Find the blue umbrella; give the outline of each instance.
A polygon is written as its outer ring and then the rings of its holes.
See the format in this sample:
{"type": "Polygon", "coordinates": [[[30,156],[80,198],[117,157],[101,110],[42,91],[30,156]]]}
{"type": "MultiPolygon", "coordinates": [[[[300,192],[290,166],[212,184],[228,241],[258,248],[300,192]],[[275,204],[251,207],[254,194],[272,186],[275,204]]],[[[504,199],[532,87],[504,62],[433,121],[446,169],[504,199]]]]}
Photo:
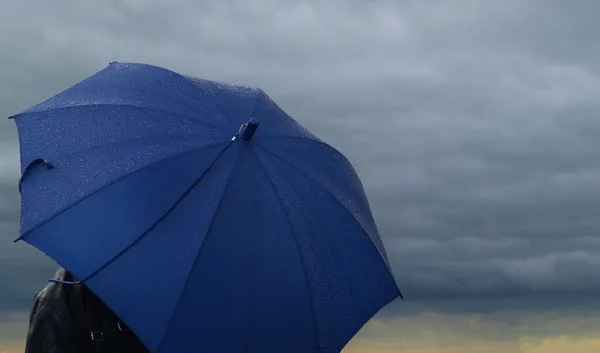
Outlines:
{"type": "Polygon", "coordinates": [[[13,117],[20,136],[22,213],[19,239],[35,246],[76,275],[130,327],[151,352],[262,352],[339,352],[375,313],[400,295],[359,178],[347,158],[294,121],[261,90],[187,77],[156,66],[112,62],[107,68],[42,103],[13,117]]]}

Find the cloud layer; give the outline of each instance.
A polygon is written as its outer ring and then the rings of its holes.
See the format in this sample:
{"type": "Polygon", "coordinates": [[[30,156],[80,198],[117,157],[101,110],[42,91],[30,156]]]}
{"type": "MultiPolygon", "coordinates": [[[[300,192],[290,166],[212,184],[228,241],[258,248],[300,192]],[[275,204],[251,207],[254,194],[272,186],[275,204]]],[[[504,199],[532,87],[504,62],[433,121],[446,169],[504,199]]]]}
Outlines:
{"type": "MultiPolygon", "coordinates": [[[[80,81],[115,60],[155,63],[190,75],[262,87],[291,115],[348,155],[363,178],[399,284],[409,299],[437,302],[454,297],[485,302],[490,298],[508,298],[530,303],[544,297],[549,308],[583,300],[590,302],[600,291],[600,249],[597,183],[600,177],[598,146],[600,73],[597,14],[600,4],[590,0],[569,4],[559,1],[389,1],[252,1],[136,1],[76,2],[33,1],[0,3],[0,116],[12,115],[80,81]]],[[[21,245],[10,245],[18,226],[18,195],[14,189],[18,173],[17,134],[11,122],[0,120],[0,288],[5,308],[28,303],[30,293],[52,270],[50,261],[21,245]],[[19,279],[7,285],[6,278],[19,279]]]]}

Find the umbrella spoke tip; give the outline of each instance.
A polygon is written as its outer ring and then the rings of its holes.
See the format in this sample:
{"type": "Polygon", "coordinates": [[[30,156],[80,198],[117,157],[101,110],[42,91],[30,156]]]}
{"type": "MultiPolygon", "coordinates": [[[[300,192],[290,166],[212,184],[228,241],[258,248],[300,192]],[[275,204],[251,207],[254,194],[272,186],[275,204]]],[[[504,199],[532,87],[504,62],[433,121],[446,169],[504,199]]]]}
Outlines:
{"type": "Polygon", "coordinates": [[[80,281],[68,281],[53,279],[48,279],[48,282],[60,284],[69,285],[80,285],[84,282],[80,281]]]}

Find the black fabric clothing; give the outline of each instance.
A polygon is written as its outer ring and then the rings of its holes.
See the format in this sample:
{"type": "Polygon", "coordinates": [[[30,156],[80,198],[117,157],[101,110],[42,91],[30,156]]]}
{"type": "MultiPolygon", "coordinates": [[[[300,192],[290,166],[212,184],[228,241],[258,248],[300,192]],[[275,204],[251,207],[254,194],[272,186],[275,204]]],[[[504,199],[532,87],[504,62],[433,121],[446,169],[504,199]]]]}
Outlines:
{"type": "MultiPolygon", "coordinates": [[[[148,353],[147,349],[116,315],[106,306],[84,285],[78,285],[62,284],[51,282],[39,293],[35,297],[30,317],[25,353],[134,353],[148,353]]],[[[71,273],[62,268],[55,273],[55,279],[65,281],[78,281],[71,273]]]]}

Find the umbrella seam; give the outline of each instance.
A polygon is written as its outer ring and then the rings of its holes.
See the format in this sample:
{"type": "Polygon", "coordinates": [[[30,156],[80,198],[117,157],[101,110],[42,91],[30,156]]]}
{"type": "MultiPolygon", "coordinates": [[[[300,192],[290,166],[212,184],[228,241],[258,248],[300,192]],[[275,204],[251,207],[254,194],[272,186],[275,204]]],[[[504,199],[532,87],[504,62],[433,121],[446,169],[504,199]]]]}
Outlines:
{"type": "MultiPolygon", "coordinates": [[[[338,253],[334,249],[336,248],[331,245],[326,236],[323,240],[326,246],[329,250],[331,256],[334,260],[338,267],[339,268],[343,268],[340,264],[338,253]]],[[[362,314],[364,312],[364,308],[359,305],[359,301],[356,297],[354,291],[350,289],[348,285],[343,285],[349,294],[349,296],[355,308],[362,314]]],[[[349,278],[347,273],[342,271],[341,276],[345,278],[345,282],[350,283],[351,279],[349,278]]],[[[330,195],[334,201],[340,203],[337,199],[330,195]]],[[[291,187],[291,184],[288,179],[288,183],[291,187]]]]}
{"type": "Polygon", "coordinates": [[[91,152],[96,149],[107,147],[117,146],[120,144],[126,144],[139,141],[146,140],[146,139],[153,140],[157,140],[156,138],[164,137],[160,142],[168,142],[172,141],[181,142],[185,142],[183,138],[196,138],[196,139],[204,137],[198,134],[177,134],[173,135],[151,135],[115,141],[109,143],[103,144],[97,144],[76,150],[71,153],[60,154],[54,157],[50,158],[53,162],[64,158],[81,156],[84,153],[91,152]]]}
{"type": "MultiPolygon", "coordinates": [[[[227,181],[225,188],[213,215],[212,219],[203,242],[197,252],[187,278],[189,278],[193,272],[200,258],[201,253],[203,250],[209,235],[214,225],[215,219],[221,208],[225,195],[229,189],[231,178],[237,166],[241,153],[237,157],[236,162],[229,175],[227,181]]],[[[173,311],[165,328],[157,349],[158,352],[164,343],[164,339],[170,327],[175,316],[175,311],[179,305],[190,281],[186,281],[176,302],[173,311]]],[[[229,143],[222,153],[217,157],[213,163],[207,170],[201,178],[212,168],[224,153],[228,150],[232,143],[229,143]]],[[[196,185],[193,185],[192,190],[197,186],[197,182],[196,185]]]]}
{"type": "Polygon", "coordinates": [[[308,135],[311,137],[302,136],[280,135],[263,135],[262,134],[261,139],[282,140],[291,140],[310,141],[324,146],[330,148],[334,150],[338,153],[343,156],[341,152],[340,152],[336,149],[322,140],[318,137],[314,135],[308,135]]]}
{"type": "MultiPolygon", "coordinates": [[[[342,205],[343,209],[351,215],[354,220],[360,227],[371,242],[372,242],[371,238],[367,232],[362,225],[350,210],[342,203],[338,197],[331,192],[328,188],[324,186],[306,173],[280,156],[273,152],[265,146],[258,146],[263,150],[273,156],[277,159],[284,163],[303,175],[320,188],[324,190],[340,204],[342,205]]],[[[382,255],[379,249],[376,249],[379,254],[382,255]]],[[[344,160],[350,164],[350,162],[346,159],[344,160]]],[[[330,146],[326,144],[322,144],[325,146],[330,146]]],[[[339,154],[343,157],[341,153],[339,154]]],[[[373,243],[374,247],[376,245],[373,243]]]]}
{"type": "Polygon", "coordinates": [[[219,142],[221,143],[208,144],[201,147],[197,147],[174,154],[164,159],[144,165],[144,166],[126,174],[110,182],[103,185],[87,195],[78,200],[72,204],[49,217],[43,221],[39,222],[36,226],[27,231],[14,241],[25,239],[24,238],[28,235],[43,226],[50,221],[92,196],[106,188],[142,170],[152,167],[161,163],[185,156],[189,154],[195,153],[204,148],[217,146],[223,144],[228,144],[228,142],[219,142]]]}
{"type": "Polygon", "coordinates": [[[129,104],[113,103],[94,103],[92,104],[80,104],[44,109],[37,111],[19,113],[10,117],[11,119],[15,119],[21,117],[30,116],[34,116],[38,114],[52,112],[60,110],[64,110],[80,108],[103,107],[103,106],[114,107],[128,107],[145,111],[156,112],[175,117],[187,120],[193,122],[197,123],[203,126],[218,129],[224,132],[226,131],[220,129],[222,126],[209,124],[198,119],[185,115],[175,114],[159,109],[138,106],[138,105],[129,104]]]}
{"type": "Polygon", "coordinates": [[[165,213],[162,217],[161,217],[144,232],[137,238],[126,247],[115,255],[104,264],[90,274],[78,282],[81,284],[95,276],[119,258],[126,252],[138,243],[167,217],[195,188],[201,181],[204,177],[212,168],[216,162],[227,150],[231,144],[230,142],[204,172],[180,197],[165,213]]]}
{"type": "MultiPolygon", "coordinates": [[[[341,158],[349,164],[351,164],[349,160],[337,149],[315,136],[313,137],[304,137],[294,136],[278,135],[280,136],[274,135],[263,135],[260,139],[281,140],[297,140],[306,142],[309,141],[316,144],[321,145],[326,148],[330,149],[334,152],[338,154],[341,158]]],[[[264,149],[267,147],[260,146],[264,149]]]]}
{"type": "MultiPolygon", "coordinates": [[[[202,81],[206,81],[199,78],[194,77],[181,74],[171,71],[172,72],[180,76],[185,80],[196,90],[200,91],[205,97],[207,96],[202,89],[196,85],[193,79],[201,80],[202,81]]],[[[228,121],[232,124],[234,124],[232,117],[228,114],[227,114],[223,111],[222,107],[215,103],[212,97],[208,97],[214,107],[225,117],[226,117],[228,121]]],[[[211,81],[207,81],[211,83],[215,83],[217,82],[211,81]]]]}
{"type": "MultiPolygon", "coordinates": [[[[323,186],[313,178],[301,170],[284,159],[280,157],[268,149],[263,146],[257,146],[260,148],[282,162],[286,164],[303,175],[314,184],[314,185],[323,190],[336,200],[342,207],[342,209],[346,211],[357,224],[372,245],[380,256],[379,257],[386,267],[391,273],[391,268],[385,260],[379,249],[375,245],[368,233],[354,215],[333,193],[323,186]]],[[[400,296],[403,300],[403,296],[400,292],[400,296]]]]}
{"type": "Polygon", "coordinates": [[[320,335],[319,326],[316,317],[316,313],[313,294],[310,280],[306,269],[306,265],[303,253],[297,239],[297,235],[292,224],[289,214],[283,203],[275,185],[271,177],[266,170],[262,162],[254,150],[252,148],[252,151],[261,168],[266,176],[269,183],[277,199],[280,206],[284,213],[287,222],[289,226],[301,261],[308,293],[310,298],[310,302],[313,321],[315,325],[317,349],[317,352],[321,352],[321,345],[322,343],[320,335]]]}
{"type": "Polygon", "coordinates": [[[186,77],[193,77],[191,76],[187,76],[183,74],[176,72],[172,70],[160,67],[155,66],[153,67],[160,70],[164,70],[176,76],[185,81],[187,85],[197,92],[199,97],[206,97],[208,102],[221,113],[221,115],[225,117],[228,122],[232,124],[234,123],[228,115],[224,113],[220,106],[217,105],[212,98],[207,95],[202,89],[196,85],[189,79],[186,77]]]}

